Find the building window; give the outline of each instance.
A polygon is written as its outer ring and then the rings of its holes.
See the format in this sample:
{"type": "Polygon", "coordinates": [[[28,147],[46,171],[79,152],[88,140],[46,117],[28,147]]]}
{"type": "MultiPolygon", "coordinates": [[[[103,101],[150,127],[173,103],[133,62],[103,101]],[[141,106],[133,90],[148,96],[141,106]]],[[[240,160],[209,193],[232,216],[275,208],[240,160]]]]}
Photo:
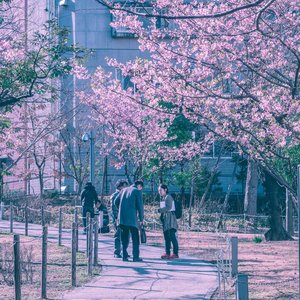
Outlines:
{"type": "MultiPolygon", "coordinates": [[[[135,34],[131,32],[129,28],[125,27],[121,27],[115,28],[112,27],[112,37],[117,38],[134,38],[135,34]]],[[[161,17],[157,17],[156,20],[155,24],[156,28],[171,30],[176,29],[176,24],[173,20],[169,20],[161,17]]],[[[154,11],[153,7],[148,6],[150,7],[137,7],[131,8],[137,13],[146,13],[158,15],[158,11],[154,11]]],[[[143,23],[143,28],[147,28],[151,26],[154,18],[146,17],[138,17],[143,23]]],[[[116,16],[112,15],[111,14],[112,22],[116,21],[116,16]]],[[[161,12],[161,16],[162,15],[166,12],[161,12]]]]}

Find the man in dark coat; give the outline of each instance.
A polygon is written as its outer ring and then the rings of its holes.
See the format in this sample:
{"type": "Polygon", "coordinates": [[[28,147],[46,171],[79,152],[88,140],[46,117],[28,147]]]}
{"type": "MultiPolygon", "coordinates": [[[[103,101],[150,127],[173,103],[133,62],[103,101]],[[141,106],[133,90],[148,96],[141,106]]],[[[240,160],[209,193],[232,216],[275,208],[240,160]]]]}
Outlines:
{"type": "Polygon", "coordinates": [[[119,207],[116,202],[120,203],[120,195],[122,190],[128,186],[128,184],[126,180],[118,180],[116,184],[116,190],[111,196],[112,214],[112,218],[115,229],[114,242],[115,249],[114,252],[115,257],[121,258],[121,229],[118,225],[118,221],[117,223],[118,217],[119,207]]]}
{"type": "Polygon", "coordinates": [[[94,218],[94,206],[99,207],[100,203],[99,199],[98,201],[98,196],[94,186],[93,186],[91,182],[87,182],[84,188],[81,193],[81,202],[83,210],[82,215],[83,213],[83,218],[84,234],[86,231],[86,215],[89,211],[91,218],[94,218]]]}
{"type": "MultiPolygon", "coordinates": [[[[134,182],[135,184],[124,189],[119,199],[120,199],[118,219],[119,225],[121,229],[121,235],[123,255],[123,261],[128,261],[128,254],[127,250],[129,242],[129,233],[131,234],[133,246],[133,261],[138,262],[143,260],[139,256],[139,232],[138,228],[142,225],[144,218],[144,207],[143,203],[141,190],[143,189],[143,181],[139,180],[134,182]]],[[[118,206],[118,199],[116,202],[118,206]]]]}

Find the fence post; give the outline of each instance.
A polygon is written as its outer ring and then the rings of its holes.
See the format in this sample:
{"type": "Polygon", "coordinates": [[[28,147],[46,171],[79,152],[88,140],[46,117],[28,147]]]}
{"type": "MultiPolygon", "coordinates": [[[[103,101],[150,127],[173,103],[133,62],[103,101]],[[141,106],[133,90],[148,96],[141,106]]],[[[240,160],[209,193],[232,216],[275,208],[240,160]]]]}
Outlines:
{"type": "Polygon", "coordinates": [[[13,206],[11,201],[10,204],[10,233],[13,233],[13,206]]]}
{"type": "Polygon", "coordinates": [[[90,218],[89,228],[88,243],[89,244],[88,251],[88,274],[91,275],[92,275],[92,271],[93,253],[93,220],[94,219],[90,218]]]}
{"type": "Polygon", "coordinates": [[[77,226],[75,222],[73,222],[72,225],[72,263],[71,261],[72,267],[71,265],[72,271],[72,287],[75,287],[76,285],[76,250],[77,252],[76,245],[76,226],[77,226]]]}
{"type": "Polygon", "coordinates": [[[236,288],[236,299],[239,300],[249,300],[248,289],[248,275],[246,274],[241,274],[241,273],[237,275],[236,288]]]}
{"type": "Polygon", "coordinates": [[[13,246],[14,250],[14,277],[15,295],[15,300],[21,300],[21,275],[20,256],[20,236],[15,234],[14,237],[14,242],[13,246]]]}
{"type": "Polygon", "coordinates": [[[88,258],[89,250],[89,229],[90,225],[89,227],[90,221],[90,214],[88,211],[86,214],[85,231],[86,229],[86,255],[88,258]]]}
{"type": "Polygon", "coordinates": [[[0,206],[0,220],[3,220],[4,212],[4,202],[1,201],[0,206]]]}
{"type": "Polygon", "coordinates": [[[59,227],[58,231],[59,229],[58,236],[58,245],[61,246],[62,244],[62,221],[63,223],[62,216],[62,208],[60,208],[59,211],[59,227]]]}
{"type": "Polygon", "coordinates": [[[236,276],[238,273],[238,237],[231,237],[231,276],[232,278],[236,276]]]}
{"type": "Polygon", "coordinates": [[[78,252],[79,248],[78,241],[79,243],[79,232],[78,227],[79,229],[78,218],[78,211],[76,205],[75,208],[75,212],[74,219],[76,227],[75,230],[76,232],[75,237],[76,241],[75,239],[76,247],[76,252],[78,252]]]}
{"type": "Polygon", "coordinates": [[[25,236],[28,236],[28,207],[26,203],[25,210],[25,236]]]}
{"type": "Polygon", "coordinates": [[[99,221],[99,215],[97,214],[95,214],[95,218],[94,231],[94,266],[97,266],[98,264],[98,237],[99,221]]]}
{"type": "Polygon", "coordinates": [[[42,248],[42,272],[41,291],[41,297],[42,299],[46,299],[47,297],[47,244],[48,232],[48,228],[47,226],[43,226],[42,248]]]}
{"type": "Polygon", "coordinates": [[[220,300],[221,298],[221,293],[222,295],[221,286],[221,280],[220,265],[219,260],[217,261],[218,277],[218,292],[220,300]]]}
{"type": "Polygon", "coordinates": [[[99,211],[99,227],[102,228],[104,224],[104,222],[103,211],[99,211]]]}

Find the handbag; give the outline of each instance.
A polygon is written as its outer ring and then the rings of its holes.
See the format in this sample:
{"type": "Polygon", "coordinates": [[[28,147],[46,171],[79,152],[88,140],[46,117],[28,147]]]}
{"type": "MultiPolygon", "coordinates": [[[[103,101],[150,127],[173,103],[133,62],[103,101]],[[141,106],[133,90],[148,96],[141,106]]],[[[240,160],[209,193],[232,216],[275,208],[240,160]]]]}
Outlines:
{"type": "Polygon", "coordinates": [[[140,237],[141,243],[144,243],[142,244],[146,243],[147,239],[146,232],[144,226],[141,226],[140,231],[140,237]]]}

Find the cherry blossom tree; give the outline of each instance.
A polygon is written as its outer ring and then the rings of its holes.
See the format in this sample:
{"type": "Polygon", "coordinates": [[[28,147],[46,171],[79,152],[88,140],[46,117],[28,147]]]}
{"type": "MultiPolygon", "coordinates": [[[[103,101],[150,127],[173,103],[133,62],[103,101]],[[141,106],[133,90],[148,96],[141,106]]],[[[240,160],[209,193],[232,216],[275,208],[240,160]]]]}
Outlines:
{"type": "Polygon", "coordinates": [[[66,117],[64,113],[55,112],[51,112],[51,104],[44,101],[41,101],[38,105],[36,100],[36,102],[26,106],[26,112],[24,107],[15,108],[13,116],[11,118],[12,122],[8,129],[5,131],[7,138],[0,143],[2,149],[0,153],[10,153],[10,155],[15,161],[6,167],[5,172],[10,171],[10,173],[25,180],[29,180],[34,177],[37,177],[39,182],[39,193],[42,197],[44,188],[46,174],[49,176],[54,172],[50,162],[54,159],[56,145],[58,142],[57,136],[59,131],[65,126],[66,117]],[[26,169],[22,168],[18,163],[26,154],[31,166],[26,169]]]}
{"type": "MultiPolygon", "coordinates": [[[[158,171],[160,168],[172,165],[176,162],[184,159],[189,160],[195,155],[201,152],[207,151],[207,146],[202,149],[204,143],[197,143],[192,141],[191,138],[183,144],[173,144],[177,138],[176,133],[170,133],[170,125],[177,119],[179,114],[169,112],[167,108],[163,111],[159,106],[155,108],[150,101],[138,90],[134,90],[134,87],[129,87],[125,92],[122,86],[122,82],[113,78],[112,74],[106,75],[103,69],[99,67],[92,77],[92,92],[90,95],[82,94],[81,96],[83,101],[91,106],[93,113],[93,119],[99,124],[103,124],[106,133],[110,138],[108,143],[104,144],[103,154],[111,153],[115,158],[115,166],[120,167],[124,165],[132,165],[135,170],[133,178],[139,178],[147,176],[145,172],[145,166],[149,173],[158,171]],[[152,163],[152,168],[147,168],[152,163]]],[[[129,76],[125,72],[123,76],[129,76]]]]}
{"type": "MultiPolygon", "coordinates": [[[[206,149],[208,141],[215,139],[226,139],[236,144],[241,151],[257,161],[263,168],[296,197],[296,181],[287,179],[276,167],[276,159],[284,162],[289,171],[295,174],[295,169],[285,149],[296,147],[299,143],[299,99],[300,51],[299,47],[300,11],[296,1],[257,1],[250,3],[246,1],[191,2],[162,0],[154,3],[149,7],[142,1],[136,1],[133,7],[116,4],[113,11],[116,21],[111,25],[116,28],[125,26],[137,37],[141,50],[149,53],[150,60],[140,59],[122,64],[113,59],[107,60],[110,66],[120,69],[124,76],[129,76],[136,89],[123,90],[114,83],[111,75],[99,70],[95,73],[92,88],[97,97],[89,103],[95,108],[100,105],[108,117],[112,111],[111,127],[120,129],[113,137],[120,140],[121,152],[130,153],[122,137],[127,136],[126,140],[131,145],[139,145],[138,141],[127,134],[135,127],[121,128],[127,124],[142,120],[136,112],[146,112],[148,124],[150,118],[154,121],[146,132],[150,136],[139,140],[146,146],[147,141],[154,138],[156,145],[168,136],[168,128],[161,128],[167,119],[169,128],[176,116],[181,115],[200,128],[204,137],[195,142],[198,148],[190,147],[191,141],[162,153],[158,150],[168,162],[173,154],[177,159],[183,155],[191,159],[195,152],[206,149]],[[121,106],[123,113],[114,111],[121,106]]],[[[272,223],[277,225],[277,238],[287,238],[278,218],[272,223]]]]}
{"type": "Polygon", "coordinates": [[[2,111],[11,109],[14,105],[23,103],[30,100],[36,95],[44,95],[51,92],[53,97],[56,90],[57,90],[49,79],[54,79],[70,73],[77,59],[82,59],[87,54],[84,50],[76,46],[68,44],[68,33],[67,29],[58,27],[55,20],[50,20],[38,31],[32,33],[24,32],[24,21],[23,10],[21,7],[22,1],[16,0],[0,1],[0,107],[2,111]]]}

